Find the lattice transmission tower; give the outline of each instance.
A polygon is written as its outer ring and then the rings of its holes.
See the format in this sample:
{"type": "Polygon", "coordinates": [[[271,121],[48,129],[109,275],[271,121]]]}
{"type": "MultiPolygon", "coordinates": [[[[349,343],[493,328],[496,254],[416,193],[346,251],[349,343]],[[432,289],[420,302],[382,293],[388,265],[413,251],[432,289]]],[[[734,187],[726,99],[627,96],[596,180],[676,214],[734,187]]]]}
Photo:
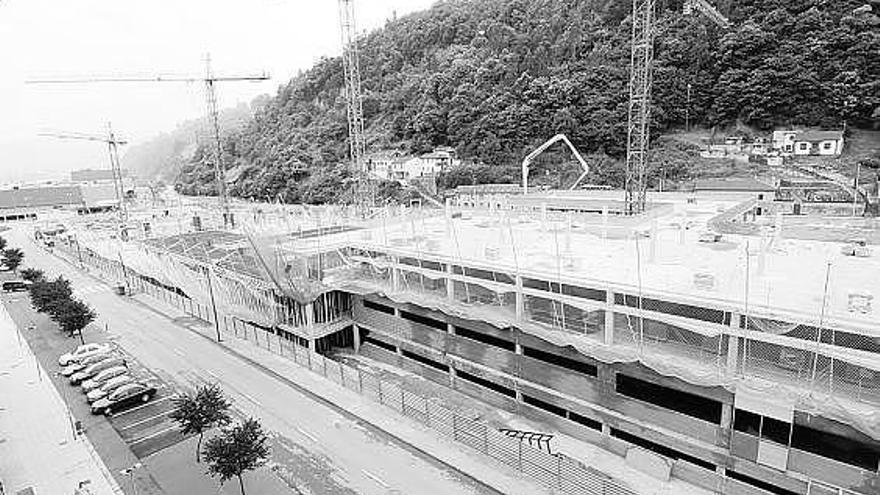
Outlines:
{"type": "Polygon", "coordinates": [[[633,0],[632,21],[632,37],[628,116],[626,168],[625,188],[626,192],[626,213],[630,215],[639,214],[644,211],[646,200],[646,175],[649,146],[649,130],[651,111],[651,100],[653,57],[655,0],[633,0]]]}
{"type": "Polygon", "coordinates": [[[340,23],[343,53],[343,64],[345,83],[345,95],[349,133],[349,141],[352,173],[356,177],[355,196],[355,201],[373,206],[375,202],[375,194],[373,184],[365,161],[366,147],[362,99],[362,93],[357,36],[357,31],[353,0],[339,0],[340,23]]]}

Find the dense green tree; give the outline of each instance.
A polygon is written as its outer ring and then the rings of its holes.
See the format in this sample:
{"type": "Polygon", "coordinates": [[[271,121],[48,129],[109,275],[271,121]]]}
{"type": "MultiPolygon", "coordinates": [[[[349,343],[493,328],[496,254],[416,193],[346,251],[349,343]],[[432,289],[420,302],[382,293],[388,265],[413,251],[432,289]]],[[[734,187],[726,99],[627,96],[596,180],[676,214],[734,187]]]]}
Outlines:
{"type": "MultiPolygon", "coordinates": [[[[366,127],[370,149],[395,149],[405,153],[421,153],[439,145],[452,145],[466,162],[480,164],[446,172],[441,186],[518,180],[518,164],[528,152],[556,133],[565,133],[582,152],[597,157],[591,181],[619,186],[626,139],[630,26],[628,2],[583,0],[544,2],[521,0],[450,0],[391,22],[361,39],[361,59],[366,127]]],[[[872,127],[880,121],[880,20],[876,12],[857,11],[863,0],[717,0],[713,3],[732,20],[729,29],[720,28],[701,15],[683,16],[681,0],[658,2],[652,136],[683,127],[687,117],[692,125],[720,128],[742,124],[766,130],[779,126],[872,127]]],[[[225,137],[224,166],[233,171],[230,191],[237,196],[321,203],[343,198],[348,149],[341,59],[328,57],[295,77],[267,101],[261,100],[251,120],[225,137]]],[[[182,169],[176,187],[187,194],[214,194],[216,188],[209,153],[201,148],[182,169]]],[[[563,151],[551,150],[548,161],[570,163],[563,151]]],[[[661,153],[679,153],[661,143],[661,153]]],[[[689,166],[679,176],[700,173],[689,166]]],[[[553,183],[568,180],[548,174],[553,183]]],[[[669,163],[655,167],[670,173],[669,163]]]]}
{"type": "Polygon", "coordinates": [[[245,494],[243,476],[246,472],[256,469],[265,463],[269,455],[268,438],[257,419],[250,418],[237,425],[223,430],[221,434],[211,438],[206,442],[204,450],[204,457],[208,466],[208,472],[213,476],[218,476],[223,483],[234,477],[238,479],[242,495],[245,494]]]}
{"type": "Polygon", "coordinates": [[[201,445],[205,431],[218,426],[223,426],[229,423],[231,419],[229,413],[230,404],[224,396],[221,388],[216,383],[200,386],[194,393],[183,394],[173,399],[175,409],[170,418],[177,422],[184,434],[198,434],[196,453],[196,463],[200,462],[201,445]]]}
{"type": "Polygon", "coordinates": [[[96,313],[85,303],[77,299],[65,299],[60,301],[52,307],[51,319],[59,325],[61,330],[66,332],[70,338],[78,334],[83,344],[82,330],[96,319],[96,313]]]}
{"type": "Polygon", "coordinates": [[[60,304],[72,298],[72,289],[69,281],[60,276],[54,280],[36,280],[29,288],[29,293],[32,305],[37,311],[48,314],[52,314],[56,305],[60,304]]]}
{"type": "Polygon", "coordinates": [[[4,265],[11,270],[16,271],[22,262],[24,258],[24,254],[22,250],[18,248],[7,248],[2,250],[3,260],[4,265]]]}
{"type": "Polygon", "coordinates": [[[38,269],[32,268],[26,268],[21,270],[20,274],[23,279],[27,281],[34,282],[40,281],[45,279],[45,275],[43,271],[38,269]]]}

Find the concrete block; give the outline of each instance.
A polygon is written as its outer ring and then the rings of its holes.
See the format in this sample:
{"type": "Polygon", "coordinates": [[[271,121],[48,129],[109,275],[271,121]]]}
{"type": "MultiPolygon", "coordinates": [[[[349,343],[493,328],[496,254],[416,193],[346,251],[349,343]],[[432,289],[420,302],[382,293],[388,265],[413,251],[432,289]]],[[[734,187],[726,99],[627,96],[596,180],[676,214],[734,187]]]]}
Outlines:
{"type": "Polygon", "coordinates": [[[672,461],[660,455],[639,447],[631,447],[626,454],[626,463],[630,466],[642,472],[662,481],[668,481],[671,474],[673,463],[672,461]]]}

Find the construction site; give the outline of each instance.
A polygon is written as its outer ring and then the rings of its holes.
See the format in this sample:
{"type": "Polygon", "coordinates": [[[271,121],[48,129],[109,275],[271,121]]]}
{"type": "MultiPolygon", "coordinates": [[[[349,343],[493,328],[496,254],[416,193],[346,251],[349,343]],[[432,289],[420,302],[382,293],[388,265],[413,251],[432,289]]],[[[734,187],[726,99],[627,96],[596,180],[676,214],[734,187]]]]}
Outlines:
{"type": "MultiPolygon", "coordinates": [[[[425,194],[424,206],[375,206],[375,187],[363,165],[365,145],[352,2],[340,1],[352,166],[358,174],[356,204],[319,206],[259,203],[229,197],[222,167],[213,72],[204,77],[208,89],[219,198],[185,197],[169,189],[126,199],[117,188],[118,209],[87,214],[58,209],[36,213],[34,236],[63,257],[110,280],[121,295],[150,294],[213,326],[217,339],[243,339],[287,358],[427,425],[561,493],[653,493],[650,480],[674,483],[675,493],[858,495],[880,494],[880,329],[876,297],[880,295],[880,222],[870,214],[878,199],[846,178],[811,168],[780,167],[768,190],[649,191],[647,186],[654,0],[634,0],[625,190],[579,189],[557,190],[529,189],[529,163],[553,143],[567,143],[586,175],[590,168],[565,136],[557,136],[522,161],[522,184],[467,187],[445,198],[425,194]],[[648,481],[625,478],[620,465],[643,473],[648,481]]],[[[686,10],[723,26],[728,21],[704,0],[685,1],[686,10]]],[[[102,141],[110,145],[113,170],[119,169],[112,130],[102,141]]]]}

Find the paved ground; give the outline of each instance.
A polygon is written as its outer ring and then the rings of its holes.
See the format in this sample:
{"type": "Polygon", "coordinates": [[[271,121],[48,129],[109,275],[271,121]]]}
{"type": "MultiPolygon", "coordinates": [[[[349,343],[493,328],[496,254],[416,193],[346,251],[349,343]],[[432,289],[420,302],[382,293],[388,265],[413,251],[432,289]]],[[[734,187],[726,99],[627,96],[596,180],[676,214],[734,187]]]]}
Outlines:
{"type": "Polygon", "coordinates": [[[85,481],[94,495],[112,495],[118,488],[88,440],[75,434],[74,424],[62,399],[53,386],[48,375],[19,334],[13,321],[4,309],[0,306],[0,492],[12,494],[30,488],[37,494],[72,495],[80,483],[85,481]]]}
{"type": "MultiPolygon", "coordinates": [[[[112,294],[98,280],[78,272],[69,265],[44,252],[20,235],[9,234],[8,238],[25,250],[27,263],[54,275],[60,273],[71,280],[82,298],[94,307],[101,316],[100,327],[107,323],[110,337],[152,370],[158,370],[162,379],[180,386],[191,386],[199,381],[210,380],[219,383],[241,413],[258,417],[274,435],[272,462],[268,467],[286,480],[301,493],[340,494],[356,493],[479,494],[496,492],[393,440],[382,433],[350,419],[326,404],[318,403],[281,380],[270,375],[201,337],[183,329],[173,321],[151,309],[112,294]]],[[[185,444],[179,444],[165,451],[175,451],[185,444]]],[[[265,494],[281,492],[260,491],[265,494]]],[[[166,493],[185,493],[179,490],[166,493]]]]}

